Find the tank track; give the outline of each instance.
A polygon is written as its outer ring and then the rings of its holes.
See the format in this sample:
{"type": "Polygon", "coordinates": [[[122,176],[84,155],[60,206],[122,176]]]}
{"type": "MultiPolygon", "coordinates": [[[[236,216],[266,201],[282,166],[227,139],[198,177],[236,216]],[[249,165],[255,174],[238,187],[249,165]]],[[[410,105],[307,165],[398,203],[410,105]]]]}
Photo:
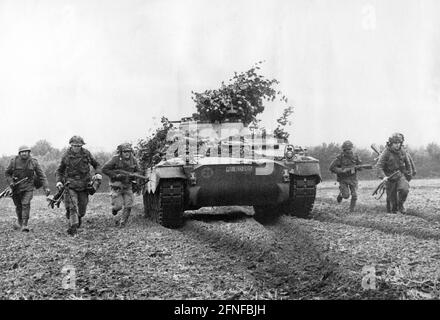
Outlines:
{"type": "Polygon", "coordinates": [[[168,228],[177,228],[181,227],[183,223],[184,201],[184,185],[181,180],[173,179],[162,180],[155,193],[150,193],[144,196],[144,204],[145,216],[150,218],[161,225],[168,228]]]}
{"type": "Polygon", "coordinates": [[[307,219],[311,217],[311,211],[312,211],[316,195],[316,182],[314,177],[295,176],[291,181],[290,199],[289,208],[289,215],[307,219]]]}

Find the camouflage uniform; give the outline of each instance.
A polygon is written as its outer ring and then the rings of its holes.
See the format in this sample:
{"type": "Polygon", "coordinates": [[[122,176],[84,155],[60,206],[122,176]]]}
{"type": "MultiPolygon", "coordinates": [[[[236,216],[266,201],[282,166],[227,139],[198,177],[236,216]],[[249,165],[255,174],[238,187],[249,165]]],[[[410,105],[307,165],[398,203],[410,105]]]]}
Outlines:
{"type": "MultiPolygon", "coordinates": [[[[28,179],[19,184],[13,189],[12,198],[16,208],[17,222],[16,229],[21,228],[22,231],[29,231],[28,226],[28,221],[30,217],[30,205],[33,197],[34,183],[34,179],[38,179],[46,191],[46,194],[50,193],[48,186],[48,181],[44,172],[36,159],[29,156],[27,159],[22,159],[21,156],[15,156],[10,162],[5,172],[7,182],[10,184],[27,177],[28,179]]],[[[30,151],[30,149],[24,146],[19,148],[19,153],[21,152],[30,151]]]]}
{"type": "Polygon", "coordinates": [[[357,198],[357,192],[358,186],[357,173],[354,166],[362,164],[357,154],[353,154],[352,150],[353,145],[350,141],[345,141],[342,146],[343,152],[330,164],[329,170],[337,175],[337,180],[339,183],[340,194],[336,197],[339,204],[343,199],[348,199],[351,192],[350,211],[353,212],[356,204],[357,198]]]}
{"type": "Polygon", "coordinates": [[[121,170],[132,173],[137,173],[141,171],[137,161],[133,155],[131,145],[127,144],[123,144],[118,147],[119,154],[114,156],[103,166],[102,171],[105,174],[110,177],[112,213],[115,215],[122,209],[122,216],[119,225],[124,226],[129,218],[134,201],[134,196],[132,188],[132,179],[127,175],[125,175],[117,172],[121,170]],[[130,152],[130,155],[128,159],[124,158],[122,154],[124,152],[130,152]]]}
{"type": "Polygon", "coordinates": [[[392,174],[397,171],[401,173],[386,182],[387,203],[387,212],[395,212],[400,211],[401,213],[405,213],[404,203],[409,192],[409,185],[408,181],[410,181],[415,170],[415,165],[413,172],[409,154],[403,149],[394,150],[391,146],[394,143],[398,143],[401,145],[404,141],[397,135],[393,135],[389,140],[386,148],[381,154],[377,164],[378,174],[381,179],[392,174]]]}
{"type": "MultiPolygon", "coordinates": [[[[56,171],[56,177],[57,183],[68,184],[67,189],[64,196],[64,200],[66,209],[66,215],[69,220],[69,228],[68,233],[72,234],[76,233],[76,229],[81,225],[81,218],[85,215],[88,203],[89,189],[91,180],[90,167],[91,165],[97,174],[99,171],[99,164],[89,151],[81,146],[81,149],[76,154],[70,147],[63,156],[59,165],[56,171]]],[[[75,136],[70,140],[76,143],[84,144],[82,138],[75,136]]]]}

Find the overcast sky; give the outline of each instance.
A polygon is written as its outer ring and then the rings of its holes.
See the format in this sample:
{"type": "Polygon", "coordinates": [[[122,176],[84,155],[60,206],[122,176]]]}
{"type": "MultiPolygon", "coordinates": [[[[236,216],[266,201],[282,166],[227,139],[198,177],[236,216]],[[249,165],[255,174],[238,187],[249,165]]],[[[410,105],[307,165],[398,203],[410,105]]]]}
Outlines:
{"type": "MultiPolygon", "coordinates": [[[[280,81],[279,88],[286,94],[295,108],[291,139],[294,144],[313,145],[350,139],[359,146],[367,146],[374,142],[382,144],[393,131],[402,131],[410,145],[415,146],[440,141],[440,0],[331,0],[240,1],[236,0],[152,0],[16,1],[0,0],[0,154],[14,154],[21,144],[33,145],[38,139],[46,139],[58,148],[65,147],[73,134],[82,135],[91,151],[110,151],[123,141],[135,142],[148,135],[148,129],[157,125],[162,114],[173,120],[188,115],[195,111],[190,92],[216,88],[236,71],[244,71],[260,60],[264,60],[262,74],[280,81]]],[[[268,127],[274,127],[273,121],[282,111],[282,105],[270,105],[262,116],[263,122],[268,127]]]]}

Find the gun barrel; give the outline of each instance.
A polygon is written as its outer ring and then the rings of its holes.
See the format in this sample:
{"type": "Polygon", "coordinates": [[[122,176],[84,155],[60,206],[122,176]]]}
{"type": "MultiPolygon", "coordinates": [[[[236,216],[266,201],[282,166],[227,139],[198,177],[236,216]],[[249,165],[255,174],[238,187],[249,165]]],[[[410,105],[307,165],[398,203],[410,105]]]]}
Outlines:
{"type": "Polygon", "coordinates": [[[371,146],[370,146],[373,151],[378,155],[380,155],[380,153],[377,148],[373,143],[371,146]]]}
{"type": "Polygon", "coordinates": [[[130,172],[123,170],[116,170],[115,172],[132,177],[134,177],[145,180],[149,180],[149,178],[145,176],[131,172],[130,172]]]}

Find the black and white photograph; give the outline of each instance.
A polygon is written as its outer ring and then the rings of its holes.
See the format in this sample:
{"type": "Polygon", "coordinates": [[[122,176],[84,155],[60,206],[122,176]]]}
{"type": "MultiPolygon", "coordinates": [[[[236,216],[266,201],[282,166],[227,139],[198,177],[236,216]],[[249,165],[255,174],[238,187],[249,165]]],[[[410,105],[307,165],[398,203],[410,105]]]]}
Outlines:
{"type": "Polygon", "coordinates": [[[165,316],[194,318],[242,316],[269,317],[273,300],[287,301],[293,308],[297,300],[440,300],[440,2],[436,0],[181,0],[0,0],[0,300],[139,300],[168,301],[165,316]]]}

